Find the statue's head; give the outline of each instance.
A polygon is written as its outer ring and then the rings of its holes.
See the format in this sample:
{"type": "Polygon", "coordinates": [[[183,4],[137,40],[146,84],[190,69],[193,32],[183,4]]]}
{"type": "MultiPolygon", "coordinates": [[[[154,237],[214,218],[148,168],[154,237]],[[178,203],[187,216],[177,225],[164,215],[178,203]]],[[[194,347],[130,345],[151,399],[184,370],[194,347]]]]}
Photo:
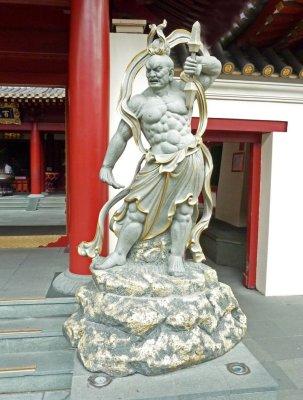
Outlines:
{"type": "Polygon", "coordinates": [[[174,74],[174,64],[172,59],[168,55],[165,54],[161,55],[152,55],[146,63],[146,74],[150,88],[159,89],[163,88],[169,84],[173,80],[174,74]]]}

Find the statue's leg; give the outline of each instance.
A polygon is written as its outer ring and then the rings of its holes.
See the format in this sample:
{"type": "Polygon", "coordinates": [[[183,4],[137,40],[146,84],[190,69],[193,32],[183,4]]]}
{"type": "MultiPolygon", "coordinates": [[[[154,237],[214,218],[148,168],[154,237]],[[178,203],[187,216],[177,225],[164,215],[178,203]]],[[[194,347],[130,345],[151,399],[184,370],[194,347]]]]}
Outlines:
{"type": "Polygon", "coordinates": [[[193,206],[188,205],[186,202],[178,206],[172,223],[171,230],[171,239],[172,243],[171,248],[171,254],[169,258],[169,262],[168,269],[169,274],[175,276],[182,276],[185,271],[183,260],[185,252],[186,245],[192,226],[192,222],[193,206]]]}
{"type": "Polygon", "coordinates": [[[118,240],[116,247],[113,253],[110,254],[99,267],[94,267],[97,269],[107,269],[116,266],[125,264],[127,255],[132,247],[138,240],[142,232],[144,224],[145,218],[145,214],[138,210],[135,203],[130,203],[128,207],[127,213],[125,217],[123,225],[119,233],[118,240]]]}

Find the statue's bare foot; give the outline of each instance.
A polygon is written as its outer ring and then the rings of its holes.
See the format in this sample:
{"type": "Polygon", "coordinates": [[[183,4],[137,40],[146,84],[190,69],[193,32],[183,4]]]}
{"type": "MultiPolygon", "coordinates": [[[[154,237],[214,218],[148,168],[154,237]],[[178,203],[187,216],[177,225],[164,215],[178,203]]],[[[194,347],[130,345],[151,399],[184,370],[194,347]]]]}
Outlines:
{"type": "Polygon", "coordinates": [[[168,271],[169,275],[177,277],[180,277],[184,275],[185,274],[185,270],[182,257],[173,255],[170,255],[168,262],[168,271]]]}
{"type": "Polygon", "coordinates": [[[108,257],[107,256],[101,264],[95,266],[94,269],[99,270],[103,270],[115,267],[115,266],[119,266],[124,265],[126,261],[126,257],[116,252],[112,252],[108,257]]]}

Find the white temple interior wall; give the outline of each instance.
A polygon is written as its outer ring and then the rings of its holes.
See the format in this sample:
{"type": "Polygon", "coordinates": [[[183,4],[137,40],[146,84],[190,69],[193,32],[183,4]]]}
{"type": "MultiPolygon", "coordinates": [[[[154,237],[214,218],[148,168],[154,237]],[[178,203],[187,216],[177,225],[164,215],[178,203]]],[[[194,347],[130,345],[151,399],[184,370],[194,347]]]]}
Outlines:
{"type": "Polygon", "coordinates": [[[223,146],[222,156],[220,170],[220,175],[217,193],[217,201],[215,213],[216,218],[238,227],[246,227],[246,206],[245,208],[247,194],[245,190],[246,187],[245,182],[245,169],[241,172],[232,172],[232,166],[233,154],[239,151],[239,143],[224,143],[223,146]]]}
{"type": "MultiPolygon", "coordinates": [[[[262,144],[262,160],[260,206],[259,235],[257,277],[257,288],[266,295],[303,295],[303,263],[301,255],[302,243],[303,209],[300,205],[303,201],[302,174],[302,155],[303,143],[302,120],[303,111],[302,88],[297,84],[265,82],[260,83],[243,81],[219,80],[207,91],[209,113],[210,117],[217,118],[248,119],[282,121],[288,121],[288,131],[284,133],[274,133],[264,136],[262,144]]],[[[111,33],[111,80],[110,135],[112,136],[119,122],[120,117],[116,109],[120,86],[126,66],[135,54],[144,48],[146,44],[146,35],[136,34],[125,34],[111,33]]],[[[122,183],[126,184],[130,181],[140,154],[134,143],[129,143],[126,151],[119,161],[114,171],[115,175],[122,183]]],[[[135,92],[143,91],[147,86],[143,72],[135,82],[135,92]]],[[[113,249],[115,242],[115,236],[110,235],[110,248],[113,249]]],[[[110,196],[117,192],[111,188],[110,196]]]]}

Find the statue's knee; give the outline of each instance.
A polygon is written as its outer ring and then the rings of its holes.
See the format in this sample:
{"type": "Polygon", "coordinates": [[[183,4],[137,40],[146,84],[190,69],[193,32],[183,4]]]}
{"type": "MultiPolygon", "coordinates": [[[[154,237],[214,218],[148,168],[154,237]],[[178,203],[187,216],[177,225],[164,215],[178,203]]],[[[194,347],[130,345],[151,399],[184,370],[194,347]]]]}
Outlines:
{"type": "Polygon", "coordinates": [[[176,217],[177,221],[181,223],[186,224],[190,223],[192,219],[193,209],[193,207],[185,203],[183,203],[177,208],[176,217]]]}
{"type": "Polygon", "coordinates": [[[136,222],[143,223],[145,220],[145,214],[138,210],[138,209],[135,203],[130,203],[128,207],[128,217],[131,222],[136,222]]]}
{"type": "Polygon", "coordinates": [[[129,203],[128,207],[128,211],[131,213],[135,212],[136,210],[137,212],[137,207],[135,202],[131,202],[133,203],[129,203]]]}
{"type": "Polygon", "coordinates": [[[187,215],[192,216],[193,212],[193,206],[190,205],[186,203],[182,203],[179,207],[179,210],[180,214],[185,215],[187,215]]]}

